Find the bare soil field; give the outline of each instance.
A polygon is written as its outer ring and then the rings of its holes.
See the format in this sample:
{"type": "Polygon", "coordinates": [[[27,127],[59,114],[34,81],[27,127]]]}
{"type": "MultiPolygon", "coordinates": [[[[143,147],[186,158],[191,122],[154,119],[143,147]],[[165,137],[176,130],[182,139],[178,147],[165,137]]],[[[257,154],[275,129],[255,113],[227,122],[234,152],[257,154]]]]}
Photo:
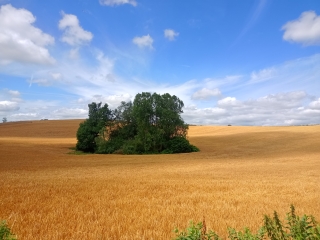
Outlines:
{"type": "Polygon", "coordinates": [[[0,124],[0,219],[5,219],[20,239],[172,239],[174,235],[173,231],[174,227],[185,228],[190,220],[201,221],[205,216],[207,228],[214,229],[219,235],[226,236],[228,226],[240,229],[246,226],[255,229],[262,224],[263,214],[272,214],[275,209],[283,219],[291,204],[295,205],[298,214],[312,214],[320,221],[320,126],[269,127],[205,126],[192,126],[189,130],[189,141],[199,147],[201,151],[197,153],[169,155],[77,155],[70,153],[76,142],[75,134],[81,120],[49,121],[28,122],[0,124]]]}

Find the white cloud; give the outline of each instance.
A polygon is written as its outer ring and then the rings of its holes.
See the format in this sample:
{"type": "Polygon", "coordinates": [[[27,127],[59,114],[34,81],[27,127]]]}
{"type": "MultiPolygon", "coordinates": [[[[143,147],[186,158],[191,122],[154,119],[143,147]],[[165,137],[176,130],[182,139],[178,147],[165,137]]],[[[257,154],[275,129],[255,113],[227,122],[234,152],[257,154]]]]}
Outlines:
{"type": "Polygon", "coordinates": [[[311,109],[320,109],[320,98],[319,98],[316,100],[311,102],[309,105],[311,109]]]}
{"type": "Polygon", "coordinates": [[[319,45],[320,43],[320,16],[316,15],[317,14],[313,11],[305,11],[307,12],[303,12],[300,16],[299,19],[287,22],[281,29],[285,31],[283,37],[284,40],[289,41],[301,43],[305,45],[319,45]]]}
{"type": "Polygon", "coordinates": [[[51,64],[56,61],[51,56],[46,46],[54,44],[54,38],[46,33],[43,33],[41,29],[34,27],[33,24],[36,20],[32,13],[25,9],[18,9],[13,7],[9,4],[1,6],[0,11],[0,64],[8,64],[12,62],[44,64],[51,64]]]}
{"type": "Polygon", "coordinates": [[[252,101],[252,104],[260,106],[266,108],[280,108],[285,109],[298,107],[302,104],[301,103],[302,100],[307,98],[308,96],[306,92],[302,91],[295,91],[291,92],[282,93],[274,94],[270,94],[266,96],[259,98],[255,101],[252,101]]]}
{"type": "Polygon", "coordinates": [[[58,80],[62,79],[62,74],[60,73],[51,72],[50,74],[51,76],[54,80],[58,80]]]}
{"type": "Polygon", "coordinates": [[[131,4],[133,6],[137,6],[137,2],[134,0],[99,0],[100,4],[103,5],[112,6],[126,4],[131,4]]]}
{"type": "Polygon", "coordinates": [[[8,119],[13,120],[25,120],[36,119],[40,119],[39,114],[37,113],[16,113],[18,114],[14,114],[10,115],[10,118],[8,119]]]}
{"type": "Polygon", "coordinates": [[[207,88],[215,88],[219,87],[223,85],[233,85],[237,84],[238,81],[242,79],[242,76],[240,75],[232,75],[222,78],[208,78],[204,79],[204,83],[207,88]]]}
{"type": "Polygon", "coordinates": [[[151,49],[153,49],[153,46],[152,45],[154,40],[152,38],[149,34],[141,37],[137,37],[133,38],[132,42],[138,46],[138,47],[142,48],[147,47],[151,49]]]}
{"type": "Polygon", "coordinates": [[[88,43],[92,40],[93,36],[94,35],[90,32],[85,30],[81,27],[78,19],[77,16],[71,14],[67,14],[63,12],[62,13],[62,18],[59,22],[59,29],[64,31],[61,41],[62,41],[72,46],[75,46],[84,44],[88,43]]]}
{"type": "Polygon", "coordinates": [[[234,97],[227,97],[225,98],[224,98],[218,101],[217,105],[220,107],[226,108],[235,107],[241,106],[241,102],[239,101],[234,97]]]}
{"type": "Polygon", "coordinates": [[[59,108],[61,109],[54,110],[50,116],[51,120],[52,118],[57,119],[79,119],[86,118],[88,114],[88,109],[74,108],[59,108]]]}
{"type": "Polygon", "coordinates": [[[197,124],[226,125],[230,124],[235,125],[289,125],[312,124],[320,124],[320,99],[308,103],[311,98],[305,91],[294,91],[292,92],[285,92],[273,94],[258,98],[243,101],[239,100],[234,97],[227,97],[218,101],[215,107],[203,108],[198,108],[194,106],[184,108],[183,118],[189,123],[197,124]]]}
{"type": "Polygon", "coordinates": [[[176,37],[180,34],[171,29],[166,29],[165,28],[164,33],[165,38],[166,38],[171,41],[175,40],[175,36],[176,37]]]}
{"type": "Polygon", "coordinates": [[[13,97],[19,97],[20,96],[20,92],[18,91],[13,90],[9,90],[8,93],[13,97]]]}
{"type": "Polygon", "coordinates": [[[221,93],[219,89],[213,89],[203,88],[199,90],[192,95],[192,99],[199,100],[208,100],[212,98],[213,97],[217,97],[221,95],[221,93]]]}
{"type": "Polygon", "coordinates": [[[0,112],[6,112],[15,111],[19,110],[19,107],[17,102],[7,101],[0,101],[0,112]]]}
{"type": "Polygon", "coordinates": [[[54,83],[50,80],[48,79],[32,79],[28,81],[31,87],[32,84],[38,84],[40,86],[50,86],[54,83]]]}
{"type": "Polygon", "coordinates": [[[69,54],[69,58],[73,60],[79,59],[79,48],[74,48],[70,50],[69,54]]]}
{"type": "Polygon", "coordinates": [[[251,73],[250,83],[256,83],[265,81],[270,79],[273,78],[276,73],[276,72],[275,68],[266,68],[268,69],[263,69],[257,72],[255,71],[251,73]]]}
{"type": "Polygon", "coordinates": [[[94,95],[86,102],[99,102],[106,103],[110,106],[108,107],[114,108],[118,107],[122,101],[123,101],[127,102],[132,100],[132,96],[130,94],[126,93],[122,94],[116,95],[94,95]]]}

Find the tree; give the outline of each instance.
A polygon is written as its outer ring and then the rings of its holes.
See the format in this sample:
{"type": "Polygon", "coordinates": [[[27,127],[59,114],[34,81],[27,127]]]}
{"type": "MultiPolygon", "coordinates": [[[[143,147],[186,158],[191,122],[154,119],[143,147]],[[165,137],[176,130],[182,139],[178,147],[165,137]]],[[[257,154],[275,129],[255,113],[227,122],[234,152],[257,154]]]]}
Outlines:
{"type": "Polygon", "coordinates": [[[133,115],[137,122],[137,130],[138,132],[137,137],[143,145],[144,151],[147,152],[160,152],[165,149],[169,140],[175,137],[181,137],[186,138],[188,126],[183,120],[179,114],[183,113],[182,109],[184,105],[182,101],[174,95],[172,96],[168,93],[161,95],[154,93],[153,94],[144,92],[136,95],[133,105],[133,115]]]}
{"type": "Polygon", "coordinates": [[[88,105],[89,109],[89,118],[82,123],[81,122],[77,134],[77,139],[78,141],[76,145],[76,149],[81,151],[88,152],[95,152],[96,148],[96,139],[99,135],[101,129],[105,128],[106,124],[112,120],[112,111],[108,107],[108,103],[101,107],[102,103],[98,103],[94,103],[94,102],[88,105]]]}
{"type": "Polygon", "coordinates": [[[113,111],[109,110],[107,103],[101,108],[101,103],[97,104],[95,103],[89,104],[89,118],[80,125],[77,134],[78,141],[76,147],[77,149],[85,152],[108,153],[121,152],[127,154],[160,153],[169,153],[192,152],[200,150],[188,142],[187,137],[188,124],[185,124],[180,114],[183,113],[182,109],[184,105],[180,99],[167,93],[162,95],[155,93],[142,92],[136,95],[133,102],[121,102],[121,105],[113,111]]]}
{"type": "Polygon", "coordinates": [[[3,117],[2,122],[5,123],[7,122],[7,118],[5,117],[3,117]]]}

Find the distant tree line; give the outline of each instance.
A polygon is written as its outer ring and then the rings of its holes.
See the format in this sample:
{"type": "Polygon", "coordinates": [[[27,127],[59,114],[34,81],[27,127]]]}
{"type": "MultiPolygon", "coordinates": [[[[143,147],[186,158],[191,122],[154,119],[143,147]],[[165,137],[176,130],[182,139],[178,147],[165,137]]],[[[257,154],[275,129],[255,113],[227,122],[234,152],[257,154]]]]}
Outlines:
{"type": "Polygon", "coordinates": [[[155,93],[142,92],[136,95],[133,102],[122,102],[115,110],[110,110],[108,104],[96,103],[94,102],[88,105],[89,109],[89,118],[80,124],[77,134],[77,140],[76,149],[85,152],[105,154],[113,153],[134,154],[157,153],[183,153],[200,151],[197,147],[191,145],[187,139],[187,134],[188,126],[183,120],[180,115],[184,105],[182,101],[174,95],[172,96],[167,93],[162,95],[155,93]]]}

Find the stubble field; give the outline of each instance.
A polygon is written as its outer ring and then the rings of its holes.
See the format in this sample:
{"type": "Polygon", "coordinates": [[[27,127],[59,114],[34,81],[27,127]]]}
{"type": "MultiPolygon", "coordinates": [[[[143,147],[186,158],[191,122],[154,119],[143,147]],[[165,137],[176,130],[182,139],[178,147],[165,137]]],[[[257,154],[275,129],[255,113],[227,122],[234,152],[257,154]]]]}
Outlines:
{"type": "Polygon", "coordinates": [[[281,217],[288,211],[291,203],[295,205],[298,214],[312,214],[320,221],[320,126],[279,127],[193,126],[189,128],[189,141],[201,149],[199,153],[169,155],[145,155],[137,156],[115,155],[80,155],[70,154],[76,142],[75,134],[81,120],[66,120],[62,121],[40,121],[0,124],[0,219],[5,219],[20,239],[171,239],[175,236],[172,231],[175,227],[185,228],[190,220],[200,221],[205,217],[208,228],[215,230],[224,237],[228,226],[240,229],[246,226],[255,229],[262,224],[263,214],[272,214],[273,210],[277,210],[281,217]]]}

